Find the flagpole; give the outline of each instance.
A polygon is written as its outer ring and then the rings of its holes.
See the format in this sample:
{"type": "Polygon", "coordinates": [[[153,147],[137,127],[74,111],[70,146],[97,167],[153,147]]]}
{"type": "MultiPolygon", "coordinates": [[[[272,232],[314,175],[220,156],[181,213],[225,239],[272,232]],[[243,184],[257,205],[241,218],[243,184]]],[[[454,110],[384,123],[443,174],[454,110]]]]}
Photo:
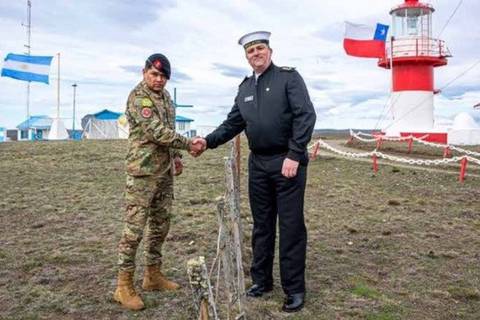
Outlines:
{"type": "Polygon", "coordinates": [[[393,92],[393,34],[390,38],[390,62],[391,78],[390,76],[391,84],[391,92],[393,92]]]}
{"type": "MultiPolygon", "coordinates": [[[[390,37],[390,62],[389,60],[390,70],[390,94],[389,99],[390,97],[390,105],[388,111],[387,109],[387,114],[389,111],[392,112],[392,117],[393,119],[393,114],[392,109],[393,111],[393,105],[396,101],[398,99],[393,99],[394,86],[393,81],[393,55],[394,51],[393,44],[393,40],[394,38],[392,34],[390,37]]],[[[385,129],[385,133],[386,135],[386,131],[385,129]]],[[[392,32],[393,34],[393,29],[392,32]]]]}
{"type": "MultiPolygon", "coordinates": [[[[31,0],[27,0],[27,26],[26,24],[27,32],[27,44],[23,46],[25,46],[27,50],[27,55],[30,56],[31,54],[31,0]]],[[[31,83],[29,80],[27,83],[27,89],[26,106],[27,128],[27,140],[29,139],[28,134],[29,136],[30,127],[29,123],[30,113],[30,95],[31,83]]]]}
{"type": "Polygon", "coordinates": [[[76,98],[76,89],[78,85],[75,82],[73,85],[72,83],[73,91],[73,108],[72,125],[72,140],[74,140],[75,134],[75,116],[76,98]]]}
{"type": "Polygon", "coordinates": [[[60,116],[60,53],[57,53],[58,59],[58,66],[57,83],[57,117],[59,120],[60,116]]]}

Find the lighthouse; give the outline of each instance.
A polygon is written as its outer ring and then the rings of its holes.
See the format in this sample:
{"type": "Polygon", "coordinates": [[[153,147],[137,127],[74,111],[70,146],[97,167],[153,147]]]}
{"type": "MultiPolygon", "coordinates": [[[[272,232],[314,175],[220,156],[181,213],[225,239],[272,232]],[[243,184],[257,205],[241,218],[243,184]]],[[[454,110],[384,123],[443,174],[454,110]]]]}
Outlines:
{"type": "Polygon", "coordinates": [[[393,116],[393,121],[383,129],[384,133],[389,136],[408,136],[423,137],[427,141],[443,143],[447,143],[447,132],[434,128],[434,95],[439,92],[434,88],[434,68],[447,65],[447,59],[451,55],[443,40],[432,38],[432,15],[435,10],[431,5],[414,0],[405,0],[405,2],[389,11],[392,18],[392,39],[385,56],[379,60],[378,66],[392,71],[392,93],[390,101],[390,110],[393,116]]]}

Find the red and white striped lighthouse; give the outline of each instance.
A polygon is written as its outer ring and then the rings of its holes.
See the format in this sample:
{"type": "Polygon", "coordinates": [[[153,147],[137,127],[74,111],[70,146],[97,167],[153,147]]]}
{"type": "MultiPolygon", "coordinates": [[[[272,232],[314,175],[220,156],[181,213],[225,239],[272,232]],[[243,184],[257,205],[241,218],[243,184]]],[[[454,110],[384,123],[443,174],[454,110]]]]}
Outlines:
{"type": "Polygon", "coordinates": [[[432,38],[432,16],[434,9],[431,5],[422,3],[417,0],[405,0],[405,2],[389,11],[392,18],[392,39],[386,57],[379,59],[378,66],[388,69],[392,68],[392,94],[390,102],[390,109],[393,115],[393,121],[384,130],[386,135],[393,136],[407,136],[411,134],[417,137],[426,136],[425,140],[443,143],[447,143],[447,133],[439,131],[434,128],[434,107],[433,98],[436,91],[434,87],[434,68],[447,65],[447,57],[452,56],[442,40],[432,38]]]}

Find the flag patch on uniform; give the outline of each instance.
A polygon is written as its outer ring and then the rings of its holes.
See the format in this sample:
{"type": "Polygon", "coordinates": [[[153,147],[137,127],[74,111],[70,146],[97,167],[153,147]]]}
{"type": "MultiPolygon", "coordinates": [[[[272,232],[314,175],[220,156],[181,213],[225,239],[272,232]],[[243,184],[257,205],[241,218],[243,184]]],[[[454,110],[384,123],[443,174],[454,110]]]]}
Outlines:
{"type": "Polygon", "coordinates": [[[141,115],[145,118],[150,118],[152,115],[152,110],[148,107],[143,107],[141,111],[141,115]]]}
{"type": "Polygon", "coordinates": [[[141,102],[142,102],[142,106],[145,107],[149,108],[153,106],[153,105],[152,101],[148,98],[143,98],[141,102]]]}
{"type": "Polygon", "coordinates": [[[249,96],[245,97],[244,102],[248,102],[253,101],[253,97],[254,99],[253,95],[251,96],[249,96]]]}

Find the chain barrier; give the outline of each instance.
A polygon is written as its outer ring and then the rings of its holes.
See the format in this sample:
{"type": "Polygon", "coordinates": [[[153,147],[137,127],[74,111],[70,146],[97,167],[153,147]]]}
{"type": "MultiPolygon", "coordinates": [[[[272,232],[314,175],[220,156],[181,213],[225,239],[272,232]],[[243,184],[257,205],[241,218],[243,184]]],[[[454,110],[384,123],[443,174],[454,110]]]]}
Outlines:
{"type": "Polygon", "coordinates": [[[480,160],[470,156],[466,156],[465,158],[470,162],[477,163],[475,164],[480,165],[480,160]]]}
{"type": "Polygon", "coordinates": [[[394,156],[386,154],[379,152],[376,151],[375,154],[380,158],[396,162],[405,163],[411,165],[422,165],[429,166],[433,165],[435,166],[442,165],[446,165],[452,163],[457,163],[463,159],[465,157],[456,157],[440,159],[433,160],[427,159],[428,160],[420,159],[414,159],[394,156]]]}
{"type": "Polygon", "coordinates": [[[369,139],[360,137],[361,134],[367,136],[372,136],[374,135],[364,134],[360,132],[356,133],[354,133],[351,129],[350,131],[350,136],[353,137],[362,142],[366,142],[367,143],[372,142],[376,142],[377,140],[377,138],[373,138],[369,139]]]}
{"type": "Polygon", "coordinates": [[[366,142],[375,142],[380,139],[384,140],[385,141],[408,141],[412,139],[419,142],[421,141],[425,142],[424,139],[426,139],[429,135],[430,134],[425,134],[425,135],[418,138],[412,135],[411,135],[404,137],[389,137],[381,135],[376,135],[360,132],[354,133],[351,129],[350,131],[350,135],[361,141],[366,142]],[[369,139],[361,138],[360,135],[373,137],[375,138],[369,139]]]}
{"type": "Polygon", "coordinates": [[[311,149],[317,144],[332,152],[333,152],[347,158],[369,158],[373,156],[387,160],[397,162],[403,163],[411,165],[434,166],[445,165],[459,162],[466,158],[470,162],[480,165],[480,160],[470,156],[458,156],[450,158],[436,159],[435,160],[429,159],[415,159],[395,156],[387,154],[380,152],[376,149],[370,152],[361,153],[357,153],[345,151],[340,150],[330,145],[321,139],[319,139],[307,148],[311,149]]]}
{"type": "MultiPolygon", "coordinates": [[[[428,134],[427,134],[419,138],[415,137],[411,135],[407,137],[389,137],[381,136],[381,139],[385,141],[407,141],[411,139],[414,141],[424,145],[432,147],[446,149],[444,148],[449,148],[450,150],[454,150],[458,152],[466,155],[479,157],[480,153],[473,151],[454,146],[454,145],[445,144],[441,144],[425,141],[424,139],[428,137],[428,134]]],[[[365,142],[376,142],[379,138],[374,135],[366,133],[360,132],[354,133],[353,130],[350,130],[350,135],[360,141],[365,142]],[[370,139],[363,138],[359,136],[375,137],[370,139]]]]}
{"type": "Polygon", "coordinates": [[[324,148],[333,152],[341,155],[345,157],[356,158],[367,158],[372,156],[376,151],[363,153],[357,153],[342,151],[335,148],[331,146],[325,142],[321,139],[318,139],[315,143],[308,147],[308,149],[311,149],[314,145],[318,143],[319,145],[324,147],[324,148]]]}

